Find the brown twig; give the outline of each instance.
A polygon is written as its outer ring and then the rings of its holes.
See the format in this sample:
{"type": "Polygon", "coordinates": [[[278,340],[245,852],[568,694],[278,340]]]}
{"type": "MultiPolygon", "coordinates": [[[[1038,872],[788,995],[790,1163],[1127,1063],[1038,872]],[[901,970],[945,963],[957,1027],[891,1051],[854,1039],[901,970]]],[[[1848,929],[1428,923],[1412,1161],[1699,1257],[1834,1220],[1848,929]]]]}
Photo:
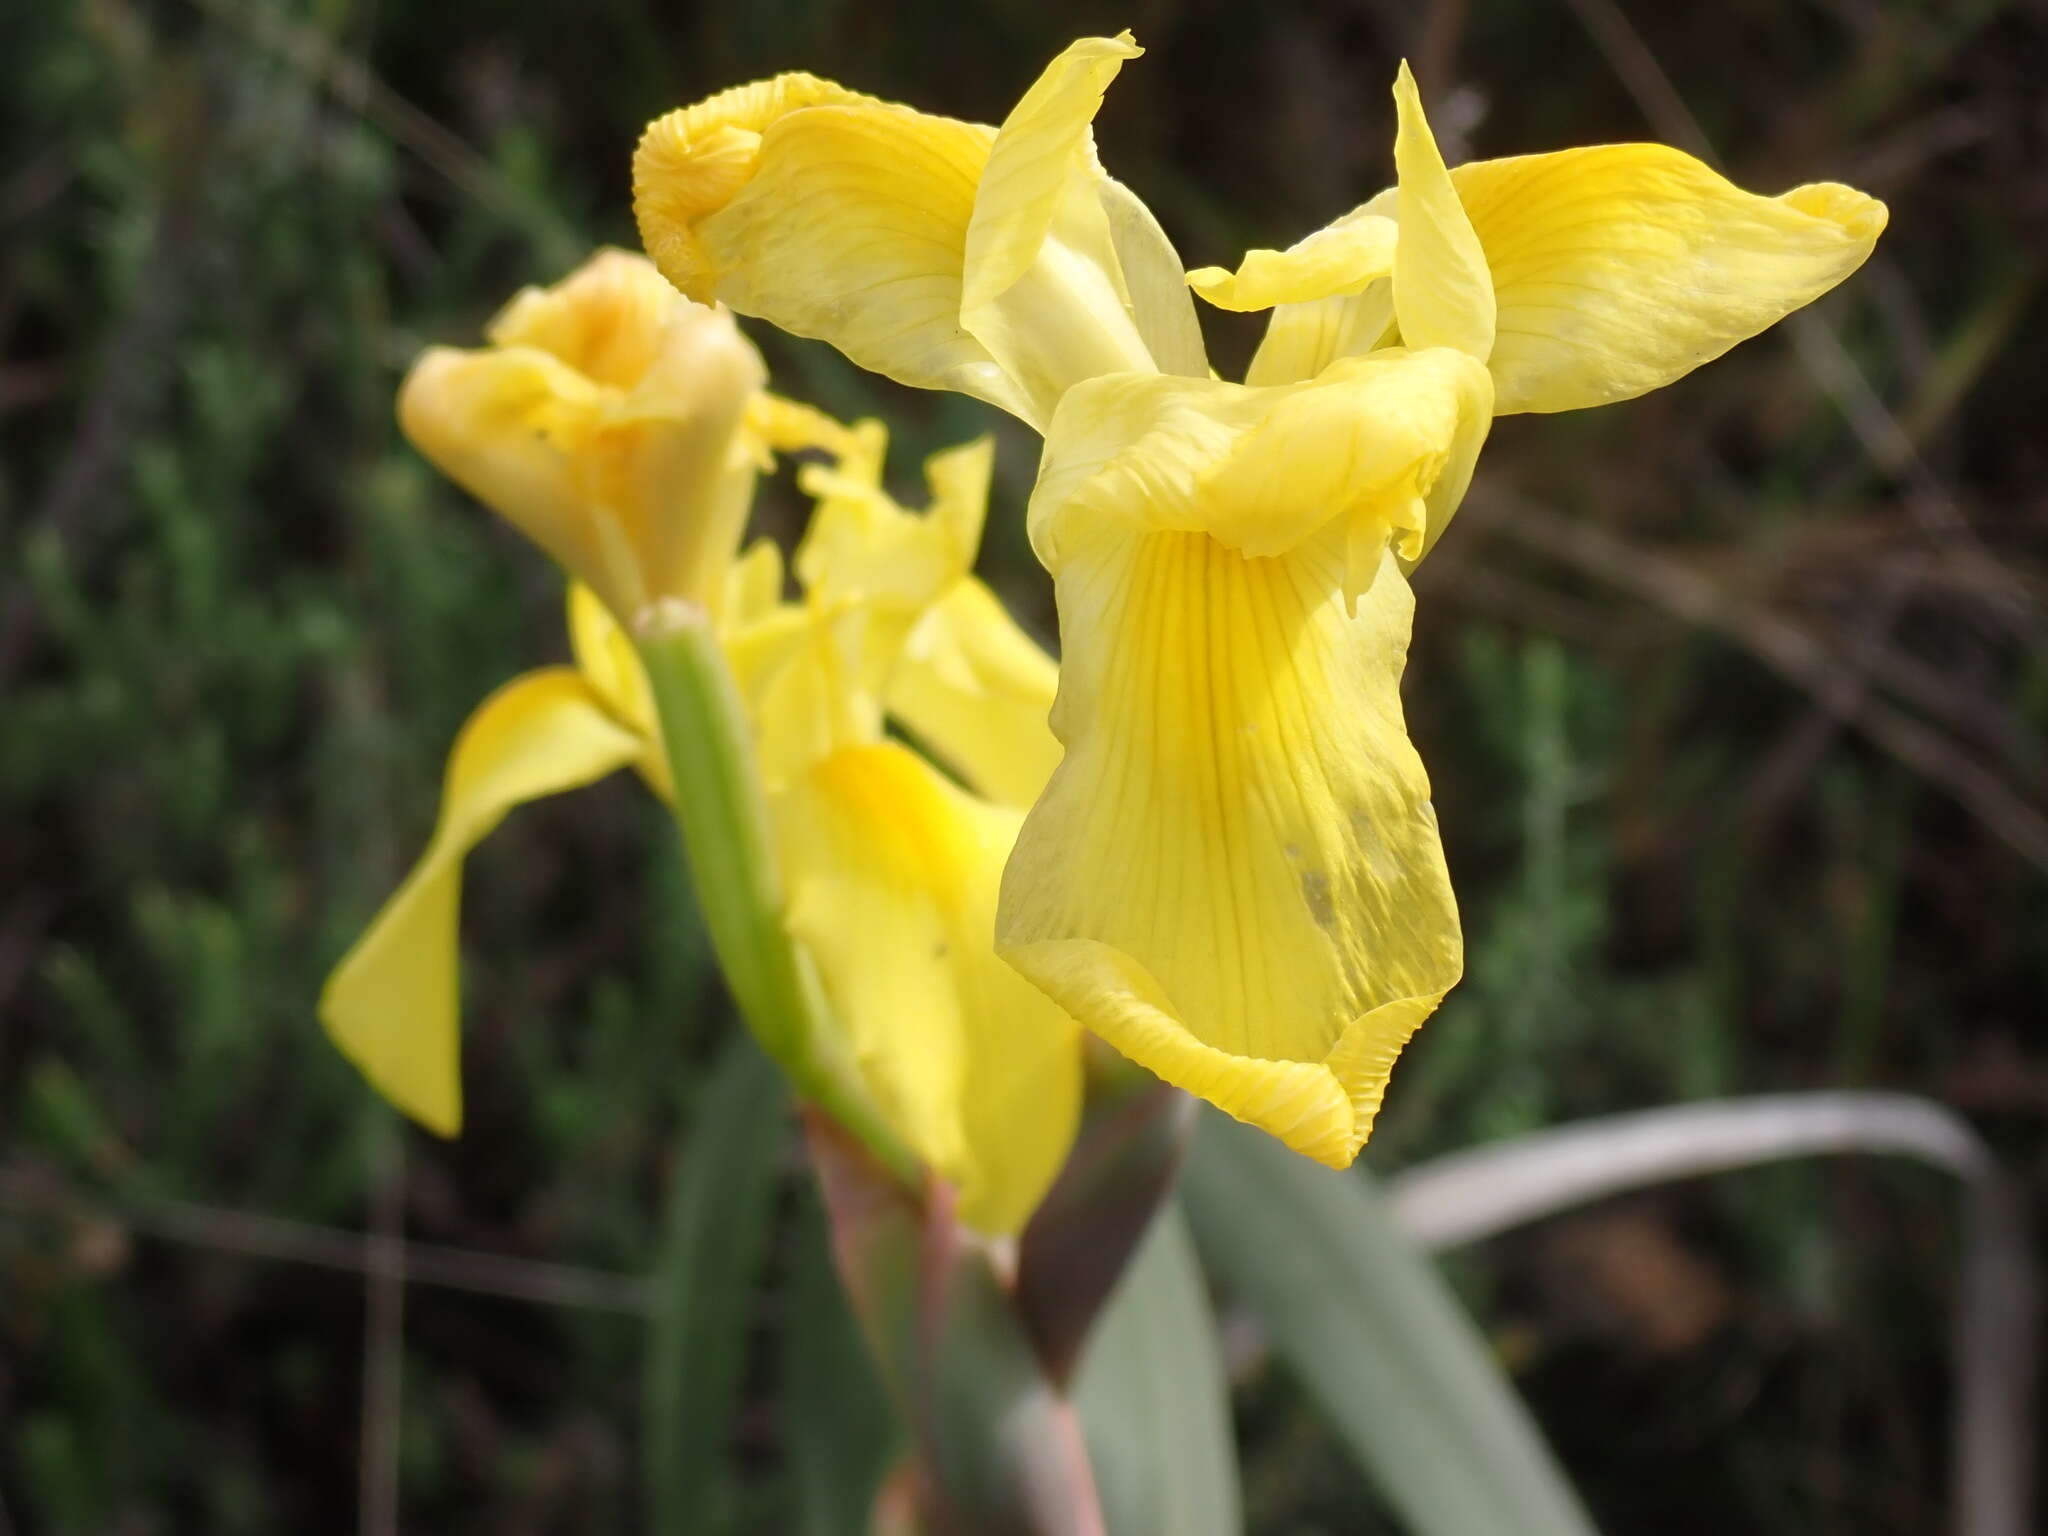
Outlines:
{"type": "Polygon", "coordinates": [[[1984,827],[2038,867],[2048,871],[2048,818],[1950,737],[1888,703],[1863,696],[1859,669],[1795,626],[1766,611],[1732,602],[1710,581],[1675,561],[1520,497],[1509,498],[1497,493],[1474,494],[1465,511],[1512,537],[1639,596],[1683,618],[1726,635],[1811,696],[1822,710],[1850,725],[1956,801],[1984,827]]]}
{"type": "MultiPolygon", "coordinates": [[[[2036,628],[2034,609],[2007,579],[1897,416],[1884,404],[1828,319],[1808,308],[1788,320],[1796,354],[1807,371],[1833,398],[1872,465],[1903,490],[1905,503],[1931,541],[1983,568],[2007,618],[2029,633],[2036,628]]],[[[1632,99],[1658,132],[1710,164],[1719,163],[1712,144],[1644,39],[1614,0],[1566,0],[1632,99]]]]}
{"type": "Polygon", "coordinates": [[[273,1216],[167,1200],[131,1201],[107,1208],[83,1199],[50,1179],[19,1170],[0,1171],[0,1211],[20,1215],[55,1214],[68,1221],[107,1221],[154,1238],[249,1258],[301,1264],[368,1278],[395,1266],[411,1283],[536,1304],[644,1316],[652,1310],[647,1285],[641,1278],[401,1239],[371,1253],[361,1232],[309,1224],[273,1216]]]}

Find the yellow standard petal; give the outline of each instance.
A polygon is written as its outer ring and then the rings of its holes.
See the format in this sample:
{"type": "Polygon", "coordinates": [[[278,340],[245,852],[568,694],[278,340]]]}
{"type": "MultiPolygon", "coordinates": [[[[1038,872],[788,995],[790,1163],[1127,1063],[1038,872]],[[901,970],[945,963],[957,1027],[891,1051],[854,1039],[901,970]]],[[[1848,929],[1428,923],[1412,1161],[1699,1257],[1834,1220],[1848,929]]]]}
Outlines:
{"type": "Polygon", "coordinates": [[[962,1219],[991,1236],[1013,1233],[1023,1225],[1062,1163],[1078,1122],[1081,1070],[1077,1024],[997,958],[991,944],[997,882],[1020,818],[966,796],[901,745],[878,743],[844,749],[818,762],[773,805],[790,897],[790,930],[815,958],[831,1005],[881,1112],[932,1169],[959,1188],[962,1219]]]}
{"type": "Polygon", "coordinates": [[[515,805],[582,786],[637,760],[643,739],[614,719],[582,676],[571,668],[550,668],[520,677],[493,694],[467,721],[451,754],[437,828],[426,851],[407,879],[332,973],[322,993],[319,1014],[331,1038],[386,1098],[417,1121],[444,1136],[460,1130],[462,1110],[458,1056],[458,923],[462,859],[515,805]]]}
{"type": "Polygon", "coordinates": [[[1396,204],[1400,233],[1393,271],[1392,298],[1404,345],[1416,348],[1442,346],[1455,348],[1485,362],[1493,349],[1496,330],[1495,296],[1485,253],[1444,164],[1426,120],[1413,77],[1403,61],[1394,88],[1398,123],[1395,150],[1398,190],[1396,204]]]}
{"type": "Polygon", "coordinates": [[[1331,1164],[1347,1164],[1365,1139],[1396,1052],[1460,974],[1462,947],[1423,772],[1403,728],[1398,691],[1412,606],[1396,550],[1417,551],[1460,493],[1492,412],[1486,370],[1463,352],[1440,349],[1345,360],[1314,385],[1259,390],[1207,381],[1097,379],[1062,402],[1031,509],[1033,541],[1055,577],[1065,655],[1052,722],[1066,754],[1025,824],[1005,877],[997,931],[1001,953],[1078,1019],[1151,1070],[1331,1164]]]}
{"type": "Polygon", "coordinates": [[[1570,410],[1628,399],[1671,382],[1830,290],[1864,263],[1887,220],[1885,205],[1849,187],[1814,183],[1769,199],[1741,190],[1689,155],[1659,144],[1626,144],[1469,163],[1451,173],[1491,269],[1498,306],[1498,334],[1491,358],[1499,413],[1570,410]]]}
{"type": "Polygon", "coordinates": [[[1002,132],[873,100],[808,76],[787,76],[728,92],[654,121],[635,155],[635,204],[644,243],[664,272],[688,294],[832,343],[860,365],[916,387],[957,389],[1042,426],[1059,389],[1075,378],[1123,368],[1203,370],[1198,333],[1170,246],[1144,207],[1101,173],[1087,126],[1118,61],[1137,52],[1126,40],[1086,39],[1060,55],[1019,105],[1002,132]]]}
{"type": "Polygon", "coordinates": [[[1198,376],[1208,371],[1185,286],[1158,280],[1179,262],[1140,201],[1108,181],[1096,160],[1091,124],[1121,64],[1143,53],[1125,32],[1116,38],[1086,38],[1073,44],[1051,63],[1004,121],[982,176],[966,241],[961,319],[1023,391],[1041,430],[1067,387],[1105,373],[1154,370],[1198,376]],[[1123,270],[1126,250],[1144,281],[1134,289],[1123,270]]]}

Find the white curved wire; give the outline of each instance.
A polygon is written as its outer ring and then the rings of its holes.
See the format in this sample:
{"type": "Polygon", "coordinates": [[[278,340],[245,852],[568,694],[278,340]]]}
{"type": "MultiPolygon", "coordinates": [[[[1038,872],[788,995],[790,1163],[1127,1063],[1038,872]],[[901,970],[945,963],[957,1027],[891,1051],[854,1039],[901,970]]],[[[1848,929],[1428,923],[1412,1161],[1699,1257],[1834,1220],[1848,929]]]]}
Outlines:
{"type": "Polygon", "coordinates": [[[1837,1091],[1712,1101],[1639,1112],[1554,1128],[1447,1155],[1390,1177],[1384,1187],[1405,1232],[1432,1250],[1460,1246],[1623,1191],[1790,1158],[1847,1152],[1901,1154],[1955,1174],[1967,1191],[1965,1243],[1954,1337],[1958,1392],[1953,1432],[1955,1498],[1960,1536],[2029,1536],[2033,1453],[2031,1409],[2038,1341],[2038,1285],[2023,1196],[1975,1132],[1958,1115],[1930,1101],[1895,1093],[1837,1091]]]}

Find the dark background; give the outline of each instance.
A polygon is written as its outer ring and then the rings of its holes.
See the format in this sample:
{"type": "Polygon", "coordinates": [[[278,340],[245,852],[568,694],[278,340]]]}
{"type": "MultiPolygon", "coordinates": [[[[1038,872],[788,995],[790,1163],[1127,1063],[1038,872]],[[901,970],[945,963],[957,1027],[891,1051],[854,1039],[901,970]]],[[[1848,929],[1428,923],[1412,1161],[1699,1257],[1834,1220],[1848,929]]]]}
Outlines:
{"type": "MultiPolygon", "coordinates": [[[[329,1532],[355,1529],[367,1339],[409,1527],[440,1532],[617,1531],[639,1522],[642,1325],[572,1289],[548,1307],[411,1285],[402,1322],[366,1306],[356,1231],[656,1279],[663,1189],[709,1053],[731,1028],[653,804],[629,778],[517,814],[473,859],[465,909],[468,1133],[455,1145],[398,1129],[317,1031],[318,983],[425,839],[447,744],[469,707],[510,674],[565,654],[556,575],[402,445],[390,409],[398,373],[427,341],[467,342],[516,286],[561,276],[597,241],[631,242],[627,160],[645,118],[734,82],[796,66],[930,109],[993,122],[1071,36],[1132,25],[1149,52],[1118,79],[1098,130],[1105,162],[1153,205],[1191,267],[1297,239],[1390,180],[1392,70],[1413,59],[1449,159],[1702,132],[1732,176],[1758,191],[1843,179],[1891,204],[1878,255],[1800,331],[1786,326],[1654,397],[1586,414],[1499,422],[1469,505],[1422,573],[1406,703],[1432,778],[1469,933],[1469,976],[1405,1058],[1366,1163],[1378,1170],[1556,1121],[1710,1095],[1839,1085],[1903,1087],[1960,1109],[2039,1191],[2048,1162],[2048,682],[2041,278],[2048,234],[2048,13],[2040,3],[1772,0],[1616,9],[1612,0],[1087,5],[789,0],[712,10],[640,0],[42,2],[8,6],[0,41],[0,1532],[329,1532]],[[342,1268],[251,1257],[268,1243],[342,1268]]],[[[1934,1174],[1852,1160],[1759,1170],[1613,1203],[1458,1258],[1453,1274],[1609,1531],[1927,1533],[1943,1523],[1956,1205],[1934,1174]]],[[[1370,1491],[1252,1341],[1238,1351],[1250,1529],[1261,1534],[1389,1530],[1370,1491]]],[[[991,424],[970,401],[908,394],[754,326],[786,393],[890,419],[906,493],[922,453],[991,424]]],[[[1045,635],[1050,595],[1021,538],[1034,443],[1004,426],[985,571],[1045,635]]],[[[786,1530],[775,1372],[758,1362],[734,1438],[751,1530],[786,1530]]],[[[1250,354],[1256,321],[1204,313],[1225,373],[1250,354]]],[[[770,1276],[759,1328],[774,1337],[788,1297],[770,1276]]],[[[763,493],[767,526],[791,526],[787,485],[763,493]]]]}

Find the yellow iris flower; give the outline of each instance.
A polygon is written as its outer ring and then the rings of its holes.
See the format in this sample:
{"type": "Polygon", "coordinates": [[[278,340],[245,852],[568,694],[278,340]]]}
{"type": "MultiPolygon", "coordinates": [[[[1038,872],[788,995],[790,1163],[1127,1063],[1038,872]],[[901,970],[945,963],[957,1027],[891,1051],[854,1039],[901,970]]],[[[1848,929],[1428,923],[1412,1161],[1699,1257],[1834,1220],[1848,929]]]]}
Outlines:
{"type": "Polygon", "coordinates": [[[1076,1127],[1081,1089],[1077,1024],[996,958],[991,941],[998,880],[1022,815],[1059,755],[1045,722],[1056,669],[972,575],[990,476],[986,441],[933,458],[929,512],[907,513],[880,489],[884,438],[876,422],[850,427],[762,392],[760,360],[726,315],[687,302],[641,258],[605,251],[555,288],[523,293],[490,328],[491,348],[426,353],[401,391],[401,422],[426,456],[532,536],[574,574],[567,611],[574,665],[541,668],[494,692],[463,727],[450,758],[439,821],[425,855],[328,980],[319,1011],[333,1039],[392,1102],[441,1135],[459,1130],[458,915],[462,858],[516,805],[632,767],[664,798],[674,794],[647,677],[624,625],[645,603],[682,599],[707,608],[755,730],[792,933],[810,956],[865,1086],[889,1124],[930,1168],[959,1187],[962,1218],[991,1234],[1018,1230],[1057,1170],[1076,1127]],[[798,478],[818,507],[794,563],[803,599],[785,601],[782,557],[768,540],[738,549],[757,474],[776,450],[826,452],[798,478]],[[961,777],[968,790],[883,733],[885,719],[897,720],[961,777]]]}
{"type": "Polygon", "coordinates": [[[1285,251],[1255,250],[1237,268],[1185,272],[1154,218],[1099,165],[1090,125],[1115,74],[1140,52],[1128,35],[1079,40],[1050,64],[998,129],[933,117],[800,74],[734,89],[654,121],[635,155],[635,205],[646,250],[684,293],[834,344],[857,363],[912,385],[954,389],[1007,409],[1046,435],[1029,533],[1056,585],[1064,658],[1052,723],[1066,755],[1027,817],[1003,881],[996,933],[1004,957],[1077,1018],[1139,1062],[1326,1163],[1346,1165],[1366,1139],[1397,1052],[1461,974],[1461,937],[1424,772],[1404,732],[1398,691],[1413,606],[1405,577],[1455,512],[1492,416],[1620,401],[1675,379],[1839,283],[1866,257],[1886,218],[1882,204],[1835,184],[1760,198],[1664,146],[1625,144],[1445,167],[1405,67],[1398,77],[1397,185],[1285,251]],[[1189,288],[1220,307],[1274,311],[1244,383],[1216,380],[1203,349],[1189,288]]]}

